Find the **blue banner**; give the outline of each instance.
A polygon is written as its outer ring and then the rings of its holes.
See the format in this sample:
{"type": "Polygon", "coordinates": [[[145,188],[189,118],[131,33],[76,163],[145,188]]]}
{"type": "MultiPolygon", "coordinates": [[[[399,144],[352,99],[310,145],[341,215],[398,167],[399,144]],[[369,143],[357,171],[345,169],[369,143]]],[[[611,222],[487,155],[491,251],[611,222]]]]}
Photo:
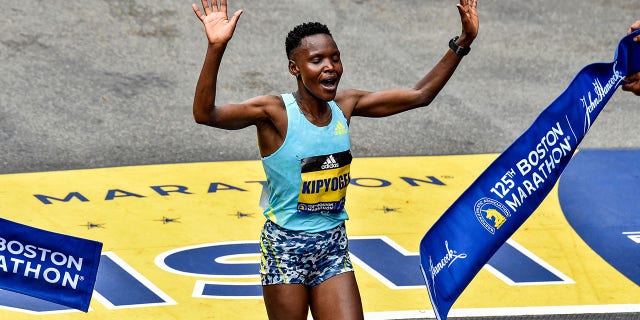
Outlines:
{"type": "Polygon", "coordinates": [[[0,288],[45,300],[87,312],[93,291],[102,248],[102,243],[47,231],[24,225],[0,218],[0,288]]]}
{"type": "Polygon", "coordinates": [[[633,42],[633,37],[640,35],[639,30],[621,39],[612,62],[591,64],[582,69],[571,82],[566,90],[542,112],[530,127],[487,168],[435,223],[423,238],[420,244],[421,265],[432,305],[437,319],[445,320],[453,304],[479,271],[492,256],[537,208],[553,187],[578,146],[600,112],[619,86],[623,84],[625,76],[640,71],[640,44],[633,42]]]}

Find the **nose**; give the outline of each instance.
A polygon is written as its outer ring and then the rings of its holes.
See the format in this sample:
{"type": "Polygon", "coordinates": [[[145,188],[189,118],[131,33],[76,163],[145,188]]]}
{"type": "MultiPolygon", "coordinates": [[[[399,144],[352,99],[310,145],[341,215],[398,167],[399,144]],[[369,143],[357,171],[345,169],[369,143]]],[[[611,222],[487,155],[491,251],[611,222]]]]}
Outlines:
{"type": "Polygon", "coordinates": [[[330,59],[325,59],[325,63],[323,65],[323,71],[331,71],[335,70],[335,63],[330,59]]]}
{"type": "Polygon", "coordinates": [[[332,61],[330,60],[332,59],[327,59],[327,61],[323,64],[322,68],[322,72],[329,72],[331,73],[336,72],[336,63],[332,61]]]}

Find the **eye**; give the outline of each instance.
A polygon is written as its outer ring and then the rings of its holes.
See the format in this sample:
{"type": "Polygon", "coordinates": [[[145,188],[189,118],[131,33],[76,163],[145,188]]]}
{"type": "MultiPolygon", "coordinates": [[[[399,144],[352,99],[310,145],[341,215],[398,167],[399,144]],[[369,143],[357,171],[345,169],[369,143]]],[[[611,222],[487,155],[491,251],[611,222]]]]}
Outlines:
{"type": "Polygon", "coordinates": [[[318,57],[315,57],[311,59],[310,62],[310,63],[315,64],[320,64],[322,62],[322,58],[318,57]]]}

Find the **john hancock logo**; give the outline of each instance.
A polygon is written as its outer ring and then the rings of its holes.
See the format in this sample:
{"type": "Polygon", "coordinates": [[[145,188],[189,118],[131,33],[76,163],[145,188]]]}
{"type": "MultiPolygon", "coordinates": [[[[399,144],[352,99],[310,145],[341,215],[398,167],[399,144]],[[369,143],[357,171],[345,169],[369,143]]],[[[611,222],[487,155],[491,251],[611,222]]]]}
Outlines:
{"type": "Polygon", "coordinates": [[[482,226],[488,231],[493,234],[504,224],[511,215],[509,209],[497,200],[485,197],[477,201],[474,206],[474,212],[476,217],[482,226]]]}

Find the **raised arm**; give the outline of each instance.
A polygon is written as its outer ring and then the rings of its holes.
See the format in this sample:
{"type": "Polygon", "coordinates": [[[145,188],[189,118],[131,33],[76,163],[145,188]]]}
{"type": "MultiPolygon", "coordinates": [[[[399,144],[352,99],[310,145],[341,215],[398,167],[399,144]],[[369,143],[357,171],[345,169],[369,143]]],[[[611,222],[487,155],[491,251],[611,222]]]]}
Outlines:
{"type": "Polygon", "coordinates": [[[216,0],[212,0],[211,7],[207,0],[202,0],[203,12],[194,3],[192,6],[194,13],[203,24],[208,42],[206,56],[197,82],[193,104],[193,112],[194,118],[197,123],[228,129],[239,129],[254,124],[260,112],[259,108],[251,108],[251,102],[256,103],[260,99],[254,99],[244,104],[215,106],[217,77],[224,52],[228,43],[232,37],[242,10],[237,10],[229,20],[227,13],[227,0],[220,0],[219,8],[216,0]]]}
{"type": "MultiPolygon", "coordinates": [[[[415,108],[429,105],[445,85],[456,69],[465,53],[460,52],[456,53],[450,48],[441,59],[413,88],[389,90],[374,92],[370,92],[354,90],[349,90],[335,98],[343,108],[346,116],[382,117],[398,113],[415,108]]],[[[470,47],[478,32],[479,24],[477,10],[477,0],[461,0],[457,6],[461,18],[462,28],[462,34],[455,40],[455,44],[464,50],[470,47]]]]}

